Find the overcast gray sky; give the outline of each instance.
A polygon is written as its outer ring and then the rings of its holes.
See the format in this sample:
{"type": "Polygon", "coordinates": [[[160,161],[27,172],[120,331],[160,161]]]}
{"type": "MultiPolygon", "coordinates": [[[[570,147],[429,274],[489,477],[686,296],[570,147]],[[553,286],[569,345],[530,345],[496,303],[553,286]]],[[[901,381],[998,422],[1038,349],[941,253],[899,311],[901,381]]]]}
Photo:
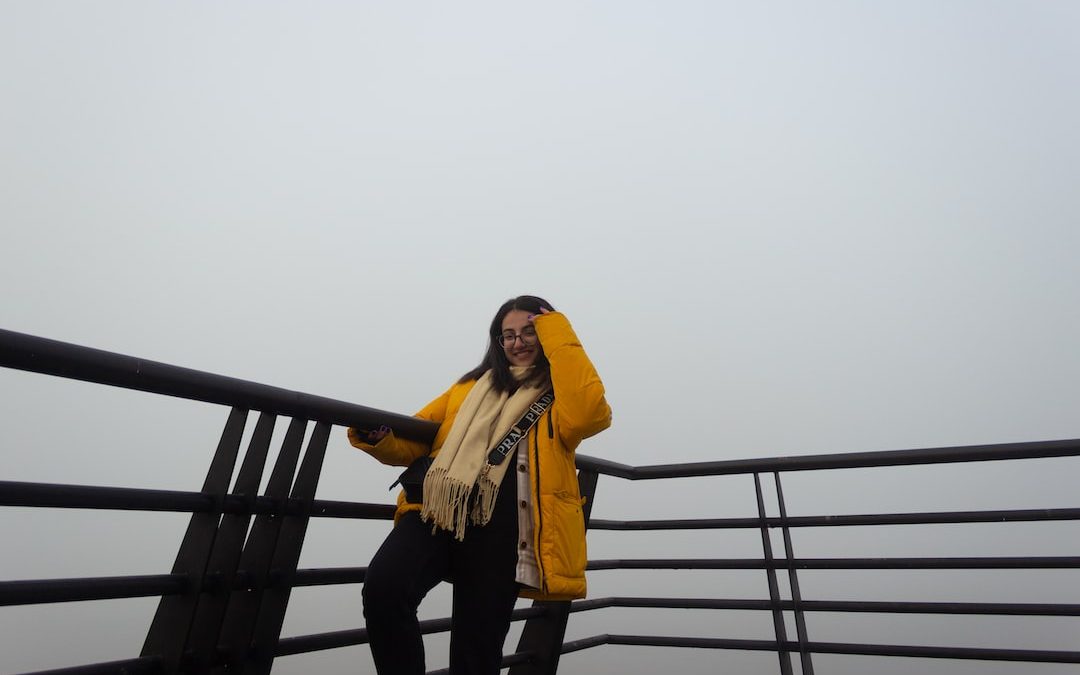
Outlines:
{"type": "MultiPolygon", "coordinates": [[[[569,316],[607,384],[615,425],[580,451],[631,465],[1080,437],[1080,226],[1080,86],[1080,5],[1073,2],[575,2],[571,3],[107,2],[8,1],[0,5],[0,278],[2,327],[406,413],[415,411],[481,358],[486,324],[502,300],[523,293],[541,294],[569,316]]],[[[197,490],[226,413],[219,408],[2,371],[4,479],[197,490]]],[[[1075,506],[1075,461],[1005,467],[869,471],[788,477],[785,486],[793,513],[1075,506]]],[[[27,513],[0,513],[6,539],[3,578],[161,573],[169,568],[184,518],[133,514],[27,513]]],[[[137,654],[153,602],[116,602],[0,610],[0,671],[13,673],[137,654]],[[40,637],[58,625],[71,636],[61,649],[40,637]]],[[[858,574],[804,582],[818,598],[890,599],[903,587],[916,599],[995,599],[1017,588],[1014,600],[1080,601],[1074,576],[980,577],[858,574]]],[[[755,507],[746,478],[637,484],[602,478],[593,515],[605,518],[750,515],[755,507]]],[[[571,637],[627,631],[768,638],[768,617],[610,611],[571,620],[571,637]]],[[[679,658],[685,672],[775,672],[773,656],[611,647],[566,657],[563,672],[654,672],[660,658],[679,658]]],[[[596,572],[590,575],[591,594],[764,597],[761,574],[596,572]]],[[[597,533],[590,537],[590,556],[760,556],[758,535],[597,533]]],[[[924,530],[928,555],[1029,552],[1075,556],[1076,528],[924,530]]],[[[336,429],[320,497],[381,502],[396,472],[351,449],[336,429]]],[[[364,565],[385,532],[385,523],[316,523],[302,565],[364,565]]],[[[360,626],[358,587],[299,592],[293,599],[286,635],[360,626]]],[[[973,619],[953,633],[958,643],[1059,649],[1080,638],[1075,619],[1030,635],[1001,619],[973,619]]],[[[833,617],[810,624],[812,639],[941,639],[938,624],[833,617]]],[[[909,537],[849,531],[799,534],[804,555],[910,555],[909,537]]],[[[364,672],[371,664],[365,647],[279,662],[274,673],[364,672]]],[[[867,660],[821,658],[830,673],[866,672],[867,660]]],[[[920,663],[941,673],[988,672],[986,664],[920,663]]],[[[429,666],[445,664],[444,643],[433,638],[429,666]]],[[[911,662],[885,660],[873,669],[913,672],[911,662]]],[[[424,612],[445,614],[443,590],[424,612]]]]}

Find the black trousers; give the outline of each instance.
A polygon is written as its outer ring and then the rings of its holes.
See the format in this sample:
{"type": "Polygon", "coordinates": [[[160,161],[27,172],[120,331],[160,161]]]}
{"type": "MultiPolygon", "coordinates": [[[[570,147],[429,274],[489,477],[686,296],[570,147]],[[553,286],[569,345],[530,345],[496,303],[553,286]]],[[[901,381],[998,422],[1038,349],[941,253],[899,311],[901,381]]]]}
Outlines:
{"type": "Polygon", "coordinates": [[[491,521],[484,527],[468,526],[463,541],[456,541],[452,534],[442,530],[432,533],[432,525],[421,521],[418,513],[410,512],[400,519],[369,564],[363,590],[364,612],[371,651],[379,675],[423,675],[425,668],[424,646],[418,624],[417,609],[426,593],[444,579],[453,583],[453,603],[451,624],[450,669],[451,675],[495,675],[499,673],[503,646],[519,589],[515,580],[517,556],[516,472],[507,470],[491,521]]]}

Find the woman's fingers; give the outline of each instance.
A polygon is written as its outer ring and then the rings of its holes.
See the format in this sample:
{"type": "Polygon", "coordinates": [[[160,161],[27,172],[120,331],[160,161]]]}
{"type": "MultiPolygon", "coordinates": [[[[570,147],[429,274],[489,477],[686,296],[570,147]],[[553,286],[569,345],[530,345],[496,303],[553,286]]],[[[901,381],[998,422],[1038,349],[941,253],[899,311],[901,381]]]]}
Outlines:
{"type": "Polygon", "coordinates": [[[388,425],[381,425],[378,429],[369,430],[364,433],[367,442],[374,444],[390,434],[392,430],[388,425]]]}
{"type": "MultiPolygon", "coordinates": [[[[539,310],[541,314],[549,314],[550,310],[542,306],[541,305],[539,310]]],[[[527,318],[528,322],[533,322],[537,315],[535,314],[529,314],[527,318]]]]}

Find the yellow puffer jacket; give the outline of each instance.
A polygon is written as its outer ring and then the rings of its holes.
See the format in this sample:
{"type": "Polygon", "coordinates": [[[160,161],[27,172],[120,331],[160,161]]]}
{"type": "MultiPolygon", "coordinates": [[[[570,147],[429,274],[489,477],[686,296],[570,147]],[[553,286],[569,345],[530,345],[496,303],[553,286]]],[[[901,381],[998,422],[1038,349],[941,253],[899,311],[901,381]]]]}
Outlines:
{"type": "MultiPolygon", "coordinates": [[[[526,589],[522,596],[546,600],[582,599],[586,592],[585,570],[587,559],[584,520],[575,464],[575,450],[582,440],[610,426],[611,410],[606,400],[603,384],[565,316],[557,312],[537,316],[534,324],[544,352],[550,363],[555,402],[533,427],[528,436],[528,452],[534,528],[534,545],[543,584],[539,592],[526,589]]],[[[436,455],[447,437],[458,410],[475,381],[455,384],[415,415],[420,418],[440,423],[432,445],[398,438],[391,433],[374,446],[364,443],[354,429],[347,430],[350,442],[385,464],[404,467],[423,454],[436,455]]],[[[421,505],[406,502],[403,491],[398,497],[396,518],[409,511],[421,509],[421,505]]]]}

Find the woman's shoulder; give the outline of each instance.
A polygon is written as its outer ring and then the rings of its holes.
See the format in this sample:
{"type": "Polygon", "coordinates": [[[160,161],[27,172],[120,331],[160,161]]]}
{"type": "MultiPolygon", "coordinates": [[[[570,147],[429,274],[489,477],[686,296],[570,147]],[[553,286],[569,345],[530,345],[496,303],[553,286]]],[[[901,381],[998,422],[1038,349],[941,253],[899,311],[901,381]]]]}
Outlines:
{"type": "Polygon", "coordinates": [[[457,381],[450,387],[449,391],[451,395],[455,392],[467,392],[474,387],[478,379],[472,378],[462,379],[457,381]]]}
{"type": "Polygon", "coordinates": [[[451,386],[447,393],[450,407],[454,408],[458,407],[471,390],[476,385],[477,379],[464,379],[456,382],[451,386]]]}

